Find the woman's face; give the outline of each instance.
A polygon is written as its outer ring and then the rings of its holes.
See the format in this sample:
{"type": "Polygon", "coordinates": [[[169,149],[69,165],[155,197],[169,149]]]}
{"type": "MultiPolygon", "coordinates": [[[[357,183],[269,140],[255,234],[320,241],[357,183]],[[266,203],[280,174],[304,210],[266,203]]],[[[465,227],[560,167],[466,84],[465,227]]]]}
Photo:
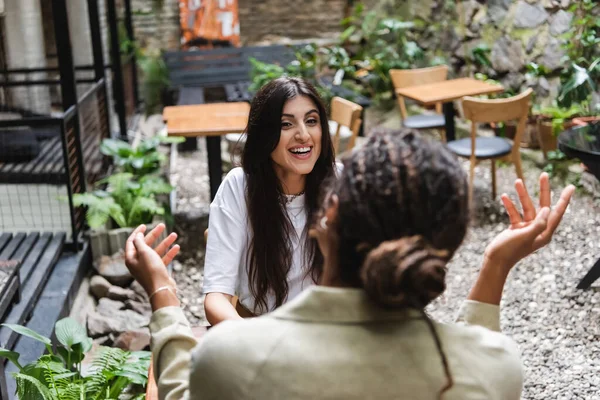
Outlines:
{"type": "Polygon", "coordinates": [[[306,175],[311,172],[321,153],[321,142],[322,132],[320,116],[317,107],[308,96],[297,96],[285,102],[281,118],[281,132],[279,142],[271,156],[279,176],[290,174],[306,175]]]}

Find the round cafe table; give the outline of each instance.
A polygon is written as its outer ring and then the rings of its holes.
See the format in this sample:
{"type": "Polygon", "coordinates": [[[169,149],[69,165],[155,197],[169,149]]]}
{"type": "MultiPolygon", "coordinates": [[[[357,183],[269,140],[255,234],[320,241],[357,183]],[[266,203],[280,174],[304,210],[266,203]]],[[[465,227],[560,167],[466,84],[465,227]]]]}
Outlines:
{"type": "MultiPolygon", "coordinates": [[[[587,168],[596,178],[600,180],[600,121],[585,126],[575,127],[561,133],[558,138],[558,148],[569,157],[580,159],[587,168]]],[[[579,289],[585,289],[590,287],[600,276],[600,258],[592,267],[586,275],[582,278],[577,287],[579,289]]]]}

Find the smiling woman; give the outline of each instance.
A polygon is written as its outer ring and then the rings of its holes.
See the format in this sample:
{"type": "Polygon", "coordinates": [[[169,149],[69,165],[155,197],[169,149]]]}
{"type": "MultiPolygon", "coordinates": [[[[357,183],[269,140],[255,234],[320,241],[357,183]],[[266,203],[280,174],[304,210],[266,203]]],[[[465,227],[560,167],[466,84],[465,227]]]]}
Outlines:
{"type": "Polygon", "coordinates": [[[206,317],[213,326],[224,320],[263,314],[290,300],[316,281],[321,271],[322,257],[314,241],[308,237],[307,223],[311,220],[318,206],[319,189],[323,181],[334,173],[335,161],[325,108],[314,87],[298,78],[280,78],[264,86],[256,96],[252,104],[246,133],[247,137],[242,156],[242,167],[233,169],[224,180],[210,208],[209,233],[206,254],[204,288],[206,317]],[[236,295],[240,298],[236,307],[231,304],[231,298],[236,295]]]}

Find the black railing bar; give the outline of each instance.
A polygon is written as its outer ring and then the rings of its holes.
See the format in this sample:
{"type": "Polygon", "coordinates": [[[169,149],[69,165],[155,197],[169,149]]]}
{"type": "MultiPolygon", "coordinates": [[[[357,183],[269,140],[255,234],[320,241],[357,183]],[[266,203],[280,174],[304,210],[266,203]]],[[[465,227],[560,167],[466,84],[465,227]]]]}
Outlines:
{"type": "MultiPolygon", "coordinates": [[[[16,69],[0,70],[0,74],[6,75],[9,74],[25,74],[32,73],[55,72],[59,72],[59,67],[44,67],[42,68],[24,68],[16,69]]],[[[73,68],[77,71],[85,71],[94,69],[94,65],[83,65],[81,66],[76,66],[73,68]]],[[[105,69],[111,69],[113,65],[109,64],[105,64],[105,69]]]]}
{"type": "Polygon", "coordinates": [[[53,125],[62,125],[64,118],[64,114],[63,117],[28,117],[19,119],[9,120],[4,120],[0,121],[0,128],[28,126],[35,127],[53,125]]]}

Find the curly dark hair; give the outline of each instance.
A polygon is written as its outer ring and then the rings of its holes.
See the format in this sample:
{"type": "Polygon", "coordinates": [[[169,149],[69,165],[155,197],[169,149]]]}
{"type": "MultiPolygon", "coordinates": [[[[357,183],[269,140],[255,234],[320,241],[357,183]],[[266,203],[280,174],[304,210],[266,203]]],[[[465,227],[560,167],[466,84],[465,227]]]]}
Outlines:
{"type": "MultiPolygon", "coordinates": [[[[292,252],[289,239],[295,233],[285,207],[285,196],[273,165],[271,154],[279,143],[281,131],[281,118],[285,102],[297,96],[306,96],[313,102],[318,110],[322,133],[321,146],[321,153],[312,170],[306,177],[305,191],[305,205],[307,213],[307,221],[311,221],[319,208],[319,194],[323,181],[334,174],[335,159],[326,110],[315,88],[309,83],[298,78],[284,77],[273,80],[263,87],[256,95],[251,105],[248,125],[246,130],[247,138],[242,155],[242,165],[247,181],[246,195],[249,223],[251,230],[251,239],[246,258],[251,292],[255,299],[254,313],[268,312],[267,293],[273,293],[275,298],[275,307],[282,305],[288,294],[287,276],[292,263],[292,252]]],[[[311,276],[316,282],[322,268],[323,258],[314,239],[305,234],[304,243],[307,276],[311,276]]]]}
{"type": "Polygon", "coordinates": [[[374,131],[364,147],[345,158],[343,172],[330,190],[339,197],[338,213],[332,228],[338,244],[337,258],[341,281],[349,286],[363,288],[374,303],[385,308],[414,308],[421,311],[433,335],[442,360],[448,381],[439,396],[453,385],[446,357],[433,324],[423,309],[445,290],[446,265],[464,239],[468,227],[469,215],[467,178],[456,157],[442,144],[422,138],[417,132],[405,129],[400,131],[374,131]]]}

